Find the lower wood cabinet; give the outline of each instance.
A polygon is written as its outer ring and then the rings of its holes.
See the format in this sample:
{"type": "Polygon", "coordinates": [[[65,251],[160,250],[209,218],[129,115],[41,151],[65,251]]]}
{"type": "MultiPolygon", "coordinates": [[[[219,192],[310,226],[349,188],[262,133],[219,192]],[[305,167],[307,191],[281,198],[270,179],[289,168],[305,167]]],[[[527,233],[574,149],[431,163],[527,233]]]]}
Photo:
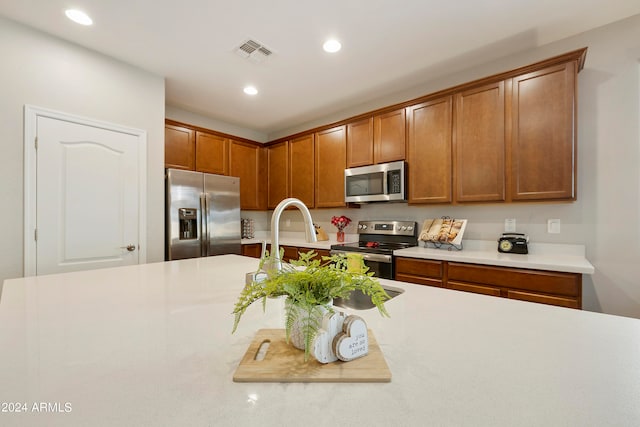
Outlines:
{"type": "Polygon", "coordinates": [[[260,243],[255,243],[253,244],[243,244],[241,247],[242,255],[250,257],[259,258],[261,257],[262,244],[260,243]]]}
{"type": "Polygon", "coordinates": [[[396,257],[395,262],[395,279],[412,283],[442,287],[457,290],[514,299],[580,309],[582,305],[582,275],[578,273],[570,273],[523,269],[420,259],[396,257]]]}
{"type": "MultiPolygon", "coordinates": [[[[326,256],[330,256],[330,250],[283,245],[279,247],[284,250],[283,261],[287,262],[298,259],[300,253],[306,253],[312,250],[316,252],[316,257],[313,259],[321,259],[326,256]]],[[[260,243],[254,243],[250,244],[242,244],[242,255],[256,258],[260,258],[262,246],[260,243]]],[[[271,251],[271,244],[266,246],[267,251],[271,251]]]]}
{"type": "Polygon", "coordinates": [[[289,262],[292,260],[297,260],[300,253],[306,253],[313,250],[317,253],[314,259],[319,259],[321,260],[323,256],[329,256],[330,252],[329,250],[310,248],[291,246],[281,246],[281,248],[284,248],[284,254],[283,259],[285,262],[289,262]]]}
{"type": "Polygon", "coordinates": [[[432,286],[443,287],[443,261],[437,261],[409,258],[401,258],[395,257],[395,280],[432,286]]]}

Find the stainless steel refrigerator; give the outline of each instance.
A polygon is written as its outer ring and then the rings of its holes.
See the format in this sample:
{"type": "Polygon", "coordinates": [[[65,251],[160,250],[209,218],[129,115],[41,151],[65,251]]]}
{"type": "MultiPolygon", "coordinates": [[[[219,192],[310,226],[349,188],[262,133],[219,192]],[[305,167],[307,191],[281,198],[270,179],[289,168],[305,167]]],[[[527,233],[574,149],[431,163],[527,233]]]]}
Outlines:
{"type": "Polygon", "coordinates": [[[165,215],[166,233],[165,260],[173,260],[225,254],[241,254],[241,232],[239,178],[173,169],[166,169],[166,211],[165,215]]]}

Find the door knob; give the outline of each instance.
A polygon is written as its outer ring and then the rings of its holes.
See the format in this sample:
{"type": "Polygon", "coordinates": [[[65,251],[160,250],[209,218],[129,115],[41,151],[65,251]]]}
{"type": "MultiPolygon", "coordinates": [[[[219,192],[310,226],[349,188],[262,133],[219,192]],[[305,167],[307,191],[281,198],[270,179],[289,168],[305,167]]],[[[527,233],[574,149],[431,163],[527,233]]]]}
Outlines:
{"type": "Polygon", "coordinates": [[[136,246],[132,244],[129,245],[125,247],[122,247],[120,248],[127,249],[127,251],[131,252],[135,250],[136,248],[136,246]]]}

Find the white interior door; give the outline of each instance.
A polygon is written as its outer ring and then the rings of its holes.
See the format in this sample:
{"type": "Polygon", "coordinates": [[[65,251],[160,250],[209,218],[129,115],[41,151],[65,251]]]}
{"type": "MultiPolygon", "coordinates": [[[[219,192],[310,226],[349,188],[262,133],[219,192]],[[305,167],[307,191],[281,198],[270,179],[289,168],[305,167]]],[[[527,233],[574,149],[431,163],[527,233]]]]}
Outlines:
{"type": "MultiPolygon", "coordinates": [[[[100,123],[38,114],[34,122],[37,143],[35,169],[35,226],[34,235],[35,270],[30,273],[38,275],[136,264],[140,262],[141,222],[140,199],[142,195],[140,165],[143,161],[144,153],[140,146],[140,135],[108,127],[100,123]]],[[[25,273],[30,274],[27,267],[25,273]]]]}

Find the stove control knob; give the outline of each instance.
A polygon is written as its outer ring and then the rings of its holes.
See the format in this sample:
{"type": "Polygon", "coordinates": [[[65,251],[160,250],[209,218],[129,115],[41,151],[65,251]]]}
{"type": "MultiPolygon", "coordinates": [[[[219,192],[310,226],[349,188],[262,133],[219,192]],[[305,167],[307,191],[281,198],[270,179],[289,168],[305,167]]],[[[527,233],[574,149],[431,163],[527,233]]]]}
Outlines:
{"type": "Polygon", "coordinates": [[[408,226],[407,229],[408,231],[412,231],[413,230],[413,226],[408,226]]]}
{"type": "Polygon", "coordinates": [[[404,231],[406,231],[407,227],[405,226],[401,226],[401,230],[404,231]]]}
{"type": "Polygon", "coordinates": [[[365,224],[363,224],[362,227],[363,230],[366,230],[367,229],[367,225],[365,224]]]}

